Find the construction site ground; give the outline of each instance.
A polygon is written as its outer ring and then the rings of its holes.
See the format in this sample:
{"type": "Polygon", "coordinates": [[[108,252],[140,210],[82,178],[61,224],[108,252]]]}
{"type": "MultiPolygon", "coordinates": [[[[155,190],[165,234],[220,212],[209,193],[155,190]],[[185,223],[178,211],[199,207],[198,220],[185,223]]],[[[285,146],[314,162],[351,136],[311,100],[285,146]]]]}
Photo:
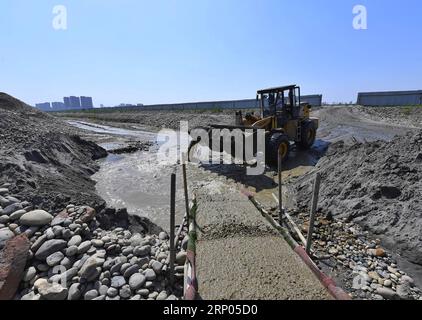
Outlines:
{"type": "Polygon", "coordinates": [[[237,300],[241,299],[252,300],[270,299],[275,300],[327,300],[332,298],[319,281],[284,240],[265,219],[249,200],[241,191],[242,185],[236,183],[217,173],[212,173],[197,167],[190,166],[189,170],[196,175],[194,191],[197,197],[198,208],[196,218],[198,236],[196,248],[197,275],[199,282],[199,295],[203,299],[237,300]]]}

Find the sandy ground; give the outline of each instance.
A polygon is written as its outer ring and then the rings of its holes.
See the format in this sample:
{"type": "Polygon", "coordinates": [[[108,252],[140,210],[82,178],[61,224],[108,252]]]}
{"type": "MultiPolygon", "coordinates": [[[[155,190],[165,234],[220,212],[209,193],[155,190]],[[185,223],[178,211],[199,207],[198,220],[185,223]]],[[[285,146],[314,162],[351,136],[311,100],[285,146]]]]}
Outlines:
{"type": "Polygon", "coordinates": [[[211,173],[189,165],[189,171],[197,177],[193,183],[198,202],[197,221],[199,232],[197,246],[197,274],[199,281],[199,294],[205,300],[214,299],[229,300],[243,299],[260,300],[264,299],[285,300],[323,300],[330,299],[329,295],[312,273],[283,239],[260,214],[246,196],[241,193],[241,185],[215,173],[211,173]]]}
{"type": "MultiPolygon", "coordinates": [[[[194,182],[196,187],[204,193],[203,203],[210,203],[209,208],[203,208],[204,212],[212,212],[204,223],[203,229],[206,233],[206,240],[203,247],[199,246],[198,252],[209,252],[197,263],[203,263],[204,269],[206,265],[218,265],[225,259],[231,263],[232,254],[226,255],[221,253],[224,249],[224,239],[230,239],[227,243],[234,247],[237,242],[248,242],[250,247],[256,249],[249,251],[250,255],[245,255],[245,261],[251,261],[246,264],[254,269],[252,261],[260,261],[262,256],[259,248],[273,256],[279,256],[273,250],[251,244],[257,242],[261,238],[272,242],[274,235],[264,226],[248,218],[255,215],[256,209],[238,204],[242,202],[235,196],[243,185],[252,192],[256,193],[256,197],[270,208],[276,205],[271,194],[277,191],[274,173],[270,170],[264,175],[257,177],[245,177],[244,168],[235,166],[224,166],[204,165],[201,170],[192,170],[188,172],[190,181],[194,182]],[[225,192],[215,195],[215,191],[226,186],[234,187],[237,191],[225,192]],[[239,221],[232,217],[221,220],[226,213],[240,212],[239,221]],[[209,194],[213,194],[213,199],[205,199],[209,194]],[[222,202],[221,206],[215,205],[222,202]],[[219,264],[213,262],[219,260],[219,264]]],[[[375,111],[370,114],[358,107],[327,107],[316,110],[312,115],[320,118],[320,127],[316,144],[310,151],[306,152],[294,149],[284,166],[283,177],[285,188],[286,201],[288,206],[295,203],[295,192],[288,187],[289,182],[308,173],[316,165],[333,143],[344,141],[346,145],[352,146],[356,144],[379,140],[391,141],[396,135],[403,135],[407,132],[416,130],[413,126],[409,127],[405,121],[394,122],[392,117],[377,118],[375,111]]],[[[178,113],[168,114],[156,113],[152,117],[140,118],[125,119],[125,123],[111,122],[112,125],[129,129],[141,128],[148,129],[147,122],[151,124],[155,131],[159,130],[159,126],[165,126],[174,127],[179,120],[194,119],[196,125],[206,125],[210,123],[219,123],[218,119],[230,123],[231,115],[206,114],[198,115],[178,113]]],[[[125,188],[131,185],[124,182],[136,179],[140,181],[146,177],[141,170],[134,172],[125,179],[107,181],[107,173],[111,171],[104,171],[105,176],[103,180],[108,187],[111,197],[115,187],[121,190],[120,195],[124,193],[125,188]]],[[[222,274],[217,276],[218,271],[214,274],[203,274],[204,286],[211,297],[215,294],[213,282],[224,278],[222,274]]],[[[225,298],[238,297],[243,291],[235,287],[222,294],[225,298]]],[[[240,266],[236,274],[242,274],[242,281],[265,281],[248,279],[247,268],[240,270],[240,266]]],[[[255,297],[259,298],[261,294],[273,297],[265,285],[263,291],[257,290],[255,297]]],[[[148,205],[149,197],[141,197],[144,207],[148,205]]],[[[87,121],[93,120],[97,123],[105,123],[97,118],[91,116],[87,121]]],[[[285,292],[283,297],[297,298],[293,292],[289,294],[285,292]]],[[[304,293],[303,298],[315,298],[312,294],[304,293]]],[[[276,268],[269,262],[267,270],[272,270],[276,268]]],[[[161,185],[166,189],[165,178],[161,185]]],[[[294,279],[293,275],[283,275],[294,279]]],[[[122,176],[116,171],[116,177],[122,176]]],[[[154,177],[150,177],[149,181],[153,181],[154,177]]],[[[279,243],[277,247],[284,248],[279,243]]],[[[121,114],[122,119],[126,116],[121,114]]]]}

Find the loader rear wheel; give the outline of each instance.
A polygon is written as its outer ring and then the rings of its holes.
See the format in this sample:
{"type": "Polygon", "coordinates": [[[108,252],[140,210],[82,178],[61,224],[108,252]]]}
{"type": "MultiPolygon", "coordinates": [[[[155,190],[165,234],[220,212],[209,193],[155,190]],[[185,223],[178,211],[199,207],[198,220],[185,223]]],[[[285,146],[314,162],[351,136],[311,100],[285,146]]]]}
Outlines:
{"type": "Polygon", "coordinates": [[[310,149],[313,145],[315,143],[316,137],[316,130],[317,132],[315,125],[312,121],[308,121],[302,124],[301,135],[301,141],[299,142],[299,146],[304,149],[310,149]]]}
{"type": "Polygon", "coordinates": [[[267,157],[267,164],[274,166],[278,166],[278,158],[280,154],[281,160],[284,161],[288,158],[290,151],[290,144],[288,136],[284,134],[280,133],[276,133],[271,136],[266,153],[267,157]]]}

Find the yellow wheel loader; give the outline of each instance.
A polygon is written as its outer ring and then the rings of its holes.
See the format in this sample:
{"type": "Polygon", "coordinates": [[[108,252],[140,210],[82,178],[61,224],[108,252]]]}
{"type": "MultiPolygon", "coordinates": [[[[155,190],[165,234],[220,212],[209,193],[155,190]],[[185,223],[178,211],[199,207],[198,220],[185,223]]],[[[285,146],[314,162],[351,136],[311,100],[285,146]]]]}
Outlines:
{"type": "MultiPolygon", "coordinates": [[[[234,126],[220,125],[211,125],[205,129],[209,131],[209,146],[212,151],[226,152],[231,153],[234,157],[235,151],[234,140],[236,139],[232,136],[232,145],[230,150],[224,150],[222,139],[220,142],[220,150],[214,150],[212,141],[217,137],[212,133],[214,129],[235,131],[240,129],[244,134],[244,141],[249,141],[252,137],[254,145],[254,156],[258,149],[257,146],[258,140],[257,130],[265,130],[265,160],[267,165],[277,165],[279,154],[283,162],[288,158],[291,148],[292,142],[298,147],[304,149],[310,149],[315,142],[317,130],[319,126],[319,119],[310,117],[311,107],[308,103],[301,101],[300,87],[295,85],[288,86],[259,90],[257,93],[257,100],[260,110],[260,115],[247,114],[243,118],[242,111],[236,112],[236,123],[234,126]]],[[[189,155],[192,148],[202,140],[193,135],[193,139],[189,147],[189,155]]]]}

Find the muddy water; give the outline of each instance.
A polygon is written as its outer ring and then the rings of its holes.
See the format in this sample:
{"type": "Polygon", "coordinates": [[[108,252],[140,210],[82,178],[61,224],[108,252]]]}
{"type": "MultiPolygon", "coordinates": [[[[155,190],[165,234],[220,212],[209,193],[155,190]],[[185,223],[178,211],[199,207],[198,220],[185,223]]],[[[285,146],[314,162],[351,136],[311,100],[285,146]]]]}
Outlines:
{"type": "MultiPolygon", "coordinates": [[[[157,143],[147,152],[142,151],[131,154],[117,155],[111,154],[106,158],[99,161],[100,169],[92,178],[97,182],[96,187],[97,193],[106,201],[108,206],[119,208],[127,208],[129,213],[146,217],[169,232],[170,208],[170,178],[175,169],[177,175],[176,214],[176,224],[181,222],[185,213],[183,186],[180,167],[168,160],[160,158],[160,147],[163,143],[163,136],[140,130],[130,130],[78,121],[69,121],[70,124],[93,133],[101,135],[97,140],[106,140],[107,142],[99,144],[108,151],[124,146],[126,137],[131,141],[152,141],[157,143]]],[[[170,146],[171,149],[177,146],[170,146]]]]}

